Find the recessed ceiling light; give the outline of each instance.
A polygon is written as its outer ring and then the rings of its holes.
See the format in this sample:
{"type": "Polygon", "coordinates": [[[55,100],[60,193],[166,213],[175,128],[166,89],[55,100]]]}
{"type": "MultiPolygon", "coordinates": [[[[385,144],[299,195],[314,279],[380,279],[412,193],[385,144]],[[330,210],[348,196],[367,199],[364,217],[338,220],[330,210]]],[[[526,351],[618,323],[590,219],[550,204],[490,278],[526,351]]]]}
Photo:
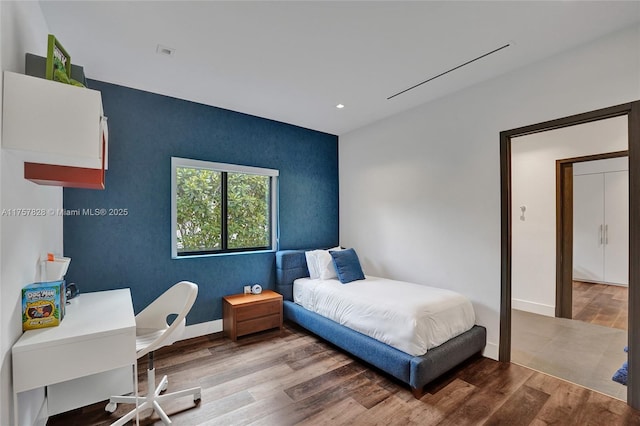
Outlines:
{"type": "Polygon", "coordinates": [[[173,56],[175,52],[175,50],[176,49],[165,46],[158,44],[157,46],[156,53],[160,55],[169,56],[173,56]]]}
{"type": "Polygon", "coordinates": [[[337,103],[336,108],[340,109],[344,108],[344,105],[342,104],[338,104],[337,103]]]}

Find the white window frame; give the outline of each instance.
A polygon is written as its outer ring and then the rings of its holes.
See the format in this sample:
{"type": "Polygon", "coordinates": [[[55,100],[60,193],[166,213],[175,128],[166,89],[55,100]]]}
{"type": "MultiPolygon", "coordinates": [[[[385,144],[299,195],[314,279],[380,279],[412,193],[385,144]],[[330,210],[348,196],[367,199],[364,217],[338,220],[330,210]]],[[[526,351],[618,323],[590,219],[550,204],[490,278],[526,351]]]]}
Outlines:
{"type": "Polygon", "coordinates": [[[217,256],[265,252],[273,252],[277,250],[279,233],[278,224],[278,183],[279,171],[275,169],[271,169],[231,164],[206,161],[175,157],[171,157],[171,255],[173,259],[178,259],[207,256],[217,256]],[[224,172],[250,174],[271,177],[271,249],[267,250],[251,250],[226,253],[214,253],[187,255],[178,255],[177,246],[177,175],[176,171],[178,167],[212,170],[219,172],[224,172]]]}

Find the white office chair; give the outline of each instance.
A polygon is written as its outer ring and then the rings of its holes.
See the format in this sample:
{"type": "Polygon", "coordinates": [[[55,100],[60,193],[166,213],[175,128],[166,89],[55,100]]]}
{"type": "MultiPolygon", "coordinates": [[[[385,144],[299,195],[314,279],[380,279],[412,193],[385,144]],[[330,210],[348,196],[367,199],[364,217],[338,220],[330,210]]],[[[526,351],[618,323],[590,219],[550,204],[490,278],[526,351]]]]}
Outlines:
{"type": "MultiPolygon", "coordinates": [[[[162,379],[159,385],[155,388],[155,370],[153,364],[153,351],[161,347],[170,345],[180,338],[185,329],[185,318],[195,301],[198,291],[197,285],[187,281],[182,281],[171,287],[136,316],[136,350],[138,359],[148,354],[148,396],[137,398],[138,406],[111,426],[120,426],[132,419],[139,413],[149,409],[154,409],[165,424],[170,425],[171,421],[159,404],[163,401],[192,395],[196,405],[200,400],[202,391],[200,387],[164,394],[160,394],[168,387],[168,380],[166,374],[162,379]],[[170,326],[167,321],[169,315],[177,315],[170,326]]],[[[136,404],[136,396],[113,396],[105,408],[106,411],[113,413],[116,409],[118,403],[125,403],[136,404]]]]}

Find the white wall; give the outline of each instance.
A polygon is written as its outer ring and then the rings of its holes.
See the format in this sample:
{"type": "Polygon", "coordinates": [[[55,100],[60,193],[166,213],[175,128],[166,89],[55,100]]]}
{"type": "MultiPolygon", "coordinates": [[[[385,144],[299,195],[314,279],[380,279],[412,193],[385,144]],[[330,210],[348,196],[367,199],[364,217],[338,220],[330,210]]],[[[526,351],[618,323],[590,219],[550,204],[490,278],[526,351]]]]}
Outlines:
{"type": "MultiPolygon", "coordinates": [[[[39,278],[37,265],[41,253],[51,252],[62,253],[62,217],[41,217],[7,216],[6,211],[0,218],[0,345],[0,425],[13,424],[13,403],[11,383],[11,347],[21,334],[21,288],[39,278]]],[[[38,2],[4,2],[0,3],[1,26],[1,38],[0,53],[2,69],[24,73],[24,55],[28,52],[46,56],[48,29],[38,2]]],[[[62,189],[36,185],[23,179],[23,162],[12,153],[2,150],[0,154],[0,209],[35,208],[62,208],[62,189]]],[[[34,424],[43,421],[36,418],[43,402],[44,391],[38,390],[22,397],[21,424],[34,424]]]]}
{"type": "Polygon", "coordinates": [[[366,273],[413,281],[457,290],[470,297],[476,310],[478,323],[488,328],[487,356],[497,359],[499,336],[500,289],[500,197],[499,132],[526,125],[640,99],[640,27],[635,27],[566,53],[513,72],[342,136],[339,143],[340,203],[340,244],[357,249],[366,273]]]}
{"type": "Polygon", "coordinates": [[[555,316],[556,278],[556,160],[610,152],[626,150],[628,145],[628,118],[624,116],[535,134],[512,139],[512,286],[513,308],[549,316],[555,316]],[[521,220],[520,206],[526,206],[525,221],[521,220]]]}

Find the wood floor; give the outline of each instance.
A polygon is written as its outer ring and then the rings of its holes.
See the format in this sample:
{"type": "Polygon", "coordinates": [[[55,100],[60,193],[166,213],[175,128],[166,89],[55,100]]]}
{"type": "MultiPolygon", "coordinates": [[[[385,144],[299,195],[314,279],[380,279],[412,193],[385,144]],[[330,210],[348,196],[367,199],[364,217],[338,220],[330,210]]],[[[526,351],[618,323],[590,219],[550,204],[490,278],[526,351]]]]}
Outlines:
{"type": "Polygon", "coordinates": [[[628,288],[626,287],[603,284],[599,284],[574,281],[573,286],[572,309],[573,319],[618,329],[627,330],[628,324],[628,288]]]}
{"type": "MultiPolygon", "coordinates": [[[[427,392],[421,400],[414,399],[408,387],[365,365],[293,324],[285,323],[285,330],[266,332],[233,342],[228,339],[203,337],[180,342],[156,352],[156,375],[169,374],[169,392],[199,384],[202,388],[202,400],[196,408],[189,396],[165,406],[175,425],[364,425],[536,425],[640,425],[640,413],[620,401],[518,365],[498,362],[478,356],[427,387],[427,392]]],[[[104,411],[104,402],[50,418],[48,425],[80,426],[107,425],[128,411],[128,407],[120,407],[112,416],[104,411]]],[[[162,424],[154,415],[140,420],[143,425],[162,424]]],[[[141,392],[147,392],[142,378],[147,372],[141,371],[141,392]]],[[[143,361],[139,370],[146,368],[143,361]]]]}

